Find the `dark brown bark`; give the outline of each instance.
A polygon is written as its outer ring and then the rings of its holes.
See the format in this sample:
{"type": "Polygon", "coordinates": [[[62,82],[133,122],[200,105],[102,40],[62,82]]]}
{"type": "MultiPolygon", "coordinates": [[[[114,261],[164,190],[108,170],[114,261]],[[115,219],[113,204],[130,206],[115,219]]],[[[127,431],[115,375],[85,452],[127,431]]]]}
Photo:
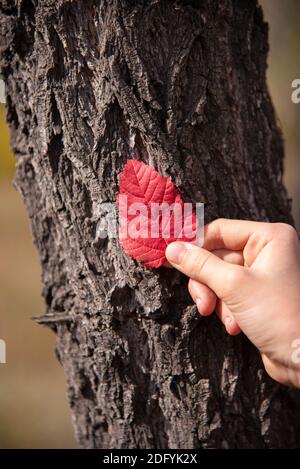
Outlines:
{"type": "Polygon", "coordinates": [[[205,201],[206,222],[222,217],[291,222],[290,206],[282,181],[283,146],[265,81],[268,30],[256,1],[169,1],[23,0],[17,2],[1,1],[1,43],[2,69],[6,80],[8,119],[12,133],[12,144],[17,160],[16,184],[24,198],[42,265],[46,311],[41,320],[57,331],[57,354],[64,368],[77,439],[82,447],[212,448],[263,447],[295,447],[300,445],[300,393],[278,385],[266,376],[258,353],[244,337],[230,338],[216,318],[200,319],[186,289],[186,279],[177,272],[165,269],[153,270],[142,267],[125,255],[116,240],[98,241],[95,235],[101,202],[114,201],[118,190],[118,176],[125,161],[136,151],[144,161],[153,163],[162,174],[170,176],[186,200],[205,201]]]}

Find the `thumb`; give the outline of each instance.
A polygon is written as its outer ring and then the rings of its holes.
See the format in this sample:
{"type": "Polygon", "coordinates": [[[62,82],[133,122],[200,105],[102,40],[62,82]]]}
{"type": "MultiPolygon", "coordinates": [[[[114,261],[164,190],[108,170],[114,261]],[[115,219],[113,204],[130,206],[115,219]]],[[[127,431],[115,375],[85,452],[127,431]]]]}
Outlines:
{"type": "Polygon", "coordinates": [[[232,264],[224,261],[212,253],[191,243],[178,242],[174,242],[167,246],[166,253],[167,260],[178,270],[185,274],[194,280],[205,284],[214,291],[219,298],[224,300],[234,292],[245,280],[245,268],[241,266],[232,264]]]}

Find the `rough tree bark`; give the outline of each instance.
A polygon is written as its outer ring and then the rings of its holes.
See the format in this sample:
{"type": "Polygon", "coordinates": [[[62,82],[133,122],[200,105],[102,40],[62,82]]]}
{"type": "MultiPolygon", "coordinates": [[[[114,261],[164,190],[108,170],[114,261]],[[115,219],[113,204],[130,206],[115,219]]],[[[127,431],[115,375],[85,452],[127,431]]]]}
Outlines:
{"type": "Polygon", "coordinates": [[[193,1],[143,0],[136,1],[98,0],[1,0],[1,62],[6,84],[8,120],[12,134],[12,146],[17,158],[16,185],[22,194],[29,214],[35,243],[40,253],[46,311],[40,322],[50,325],[57,333],[57,355],[64,367],[77,440],[83,448],[118,447],[177,448],[295,447],[300,445],[300,394],[277,384],[266,376],[257,352],[244,337],[230,338],[216,318],[200,319],[186,290],[186,279],[174,270],[148,270],[127,257],[115,239],[97,240],[96,230],[101,202],[114,202],[118,188],[118,176],[126,160],[137,152],[144,161],[153,164],[162,174],[171,176],[186,201],[205,201],[206,222],[221,217],[292,222],[289,201],[282,183],[283,146],[266,85],[267,28],[256,0],[193,1]]]}

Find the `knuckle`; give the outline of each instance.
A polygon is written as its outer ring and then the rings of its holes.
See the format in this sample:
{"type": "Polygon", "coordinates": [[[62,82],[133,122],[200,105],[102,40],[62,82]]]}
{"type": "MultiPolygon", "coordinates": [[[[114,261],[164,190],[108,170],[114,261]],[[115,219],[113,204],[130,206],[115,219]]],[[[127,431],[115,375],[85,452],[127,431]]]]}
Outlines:
{"type": "Polygon", "coordinates": [[[193,286],[190,282],[190,280],[188,284],[188,290],[190,295],[194,300],[194,295],[195,297],[194,292],[193,286]]]}
{"type": "Polygon", "coordinates": [[[201,278],[201,274],[206,263],[210,257],[212,253],[208,252],[203,253],[203,252],[199,250],[199,252],[187,251],[185,255],[184,262],[186,266],[187,271],[189,272],[189,276],[193,279],[199,279],[201,278]]]}
{"type": "Polygon", "coordinates": [[[228,222],[228,219],[224,218],[218,218],[216,219],[211,222],[210,223],[211,226],[216,227],[216,228],[219,232],[221,226],[228,222]]]}
{"type": "Polygon", "coordinates": [[[196,282],[192,279],[190,277],[188,284],[188,289],[191,294],[194,292],[196,286],[196,282]]]}
{"type": "Polygon", "coordinates": [[[295,229],[292,225],[285,223],[274,223],[274,228],[277,234],[281,235],[287,239],[292,239],[296,237],[298,237],[297,233],[295,229]]]}
{"type": "Polygon", "coordinates": [[[212,227],[218,230],[221,228],[219,227],[223,225],[221,224],[227,223],[225,222],[229,220],[227,220],[224,218],[218,218],[214,220],[209,223],[208,222],[208,226],[212,227]]]}
{"type": "Polygon", "coordinates": [[[228,272],[224,281],[226,284],[227,289],[230,291],[237,288],[247,280],[247,271],[244,267],[240,266],[232,266],[228,271],[228,272]]]}
{"type": "Polygon", "coordinates": [[[208,262],[212,255],[210,252],[207,252],[204,254],[199,255],[197,268],[196,269],[197,276],[200,278],[205,266],[208,262]]]}

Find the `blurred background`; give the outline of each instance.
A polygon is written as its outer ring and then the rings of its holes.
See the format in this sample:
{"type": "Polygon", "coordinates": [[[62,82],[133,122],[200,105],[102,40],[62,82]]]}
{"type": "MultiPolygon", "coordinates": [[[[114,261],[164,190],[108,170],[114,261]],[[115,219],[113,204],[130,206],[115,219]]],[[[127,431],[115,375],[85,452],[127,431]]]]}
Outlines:
{"type": "Polygon", "coordinates": [[[300,0],[258,0],[263,7],[265,19],[269,24],[269,40],[270,48],[268,62],[268,71],[267,76],[270,92],[277,115],[279,125],[282,130],[285,142],[285,181],[289,195],[293,200],[293,215],[299,232],[300,228],[300,104],[294,104],[291,100],[291,94],[293,90],[291,84],[294,79],[300,79],[300,0]]]}
{"type": "Polygon", "coordinates": [[[43,311],[43,302],[41,296],[40,270],[38,257],[32,242],[26,213],[20,196],[13,187],[14,159],[9,150],[9,139],[8,130],[5,124],[5,107],[0,104],[0,280],[0,338],[6,341],[6,364],[0,364],[0,448],[50,448],[75,447],[65,388],[63,370],[54,356],[55,334],[49,330],[36,324],[30,317],[40,315],[43,311]]]}
{"type": "MultiPolygon", "coordinates": [[[[35,324],[30,317],[40,315],[43,311],[43,303],[41,297],[40,269],[37,254],[33,246],[26,214],[20,197],[13,187],[14,159],[9,149],[9,135],[5,120],[5,105],[0,104],[0,254],[0,339],[6,340],[7,350],[7,364],[0,364],[0,448],[54,448],[75,447],[70,417],[65,390],[63,371],[54,355],[55,335],[49,330],[35,324]]],[[[285,168],[285,181],[290,195],[293,199],[293,212],[299,229],[300,225],[300,104],[293,104],[291,100],[291,84],[293,80],[300,77],[300,0],[261,0],[266,19],[270,25],[270,46],[268,80],[270,90],[285,140],[286,155],[285,168]]]]}

